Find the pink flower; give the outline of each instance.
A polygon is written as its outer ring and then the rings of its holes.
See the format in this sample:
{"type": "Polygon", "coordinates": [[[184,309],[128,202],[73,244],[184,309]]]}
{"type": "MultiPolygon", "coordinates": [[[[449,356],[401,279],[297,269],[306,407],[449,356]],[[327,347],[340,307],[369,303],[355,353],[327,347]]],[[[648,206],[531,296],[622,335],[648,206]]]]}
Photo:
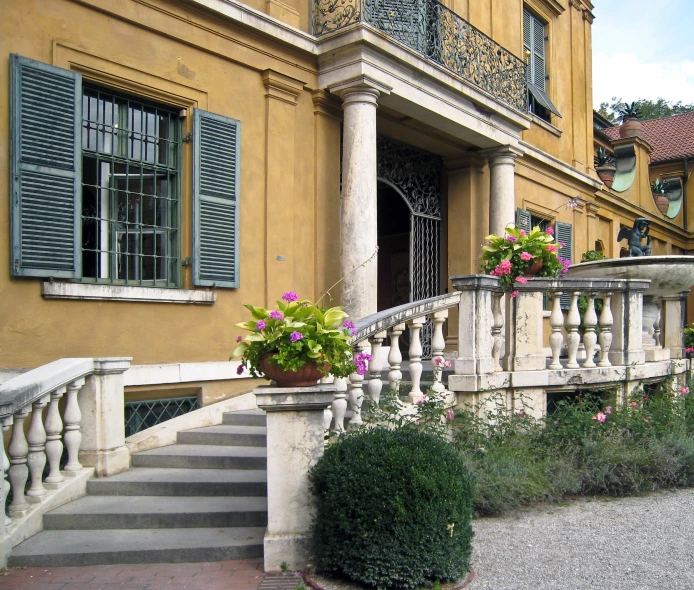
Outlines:
{"type": "Polygon", "coordinates": [[[512,291],[509,296],[511,297],[509,298],[514,298],[518,296],[519,292],[516,290],[512,291]]]}
{"type": "Polygon", "coordinates": [[[244,370],[244,366],[245,365],[241,364],[237,367],[237,375],[239,375],[243,374],[244,370]]]}
{"type": "Polygon", "coordinates": [[[510,242],[516,242],[517,240],[518,239],[514,236],[510,235],[506,237],[506,240],[510,242]]]}
{"type": "Polygon", "coordinates": [[[522,276],[517,276],[519,277],[516,277],[515,281],[521,284],[527,284],[527,280],[526,278],[522,276]]]}
{"type": "Polygon", "coordinates": [[[546,230],[546,233],[549,235],[554,235],[554,229],[552,227],[548,227],[546,230]]]}
{"type": "Polygon", "coordinates": [[[264,329],[266,326],[266,322],[263,320],[258,320],[256,324],[255,329],[259,331],[264,329]]]}
{"type": "Polygon", "coordinates": [[[612,408],[613,407],[610,406],[606,407],[604,413],[609,415],[610,414],[612,413],[612,408]]]}
{"type": "Polygon", "coordinates": [[[451,409],[449,409],[446,413],[445,415],[447,420],[451,421],[455,419],[455,412],[451,409]]]}
{"type": "Polygon", "coordinates": [[[688,394],[690,390],[689,391],[689,387],[679,387],[678,389],[678,393],[681,395],[688,394]]]}
{"type": "Polygon", "coordinates": [[[503,260],[497,268],[499,268],[502,274],[510,274],[512,269],[512,263],[508,260],[503,260]]]}
{"type": "Polygon", "coordinates": [[[580,201],[580,197],[577,196],[576,198],[570,199],[566,206],[567,209],[574,209],[579,205],[580,201]]]}
{"type": "Polygon", "coordinates": [[[294,293],[293,291],[288,291],[290,292],[285,292],[282,296],[283,300],[288,303],[296,301],[300,298],[298,296],[295,291],[294,293]]]}
{"type": "Polygon", "coordinates": [[[555,253],[558,251],[558,247],[557,246],[552,244],[549,244],[545,246],[546,251],[550,252],[555,253]]]}
{"type": "Polygon", "coordinates": [[[633,401],[631,403],[630,401],[630,406],[635,408],[639,408],[640,406],[639,402],[633,401]]]}
{"type": "Polygon", "coordinates": [[[293,331],[290,336],[290,339],[292,343],[294,343],[304,338],[304,336],[301,332],[295,331],[293,331]]]}
{"type": "Polygon", "coordinates": [[[516,413],[518,416],[522,418],[526,416],[525,410],[521,409],[516,412],[516,413]]]}
{"type": "Polygon", "coordinates": [[[240,336],[237,336],[236,341],[238,343],[242,341],[242,336],[238,335],[240,336]]]}
{"type": "Polygon", "coordinates": [[[443,363],[444,362],[442,357],[434,357],[432,361],[433,364],[438,367],[439,365],[440,367],[443,363]]]}
{"type": "Polygon", "coordinates": [[[450,368],[452,365],[451,361],[449,360],[445,360],[444,365],[445,368],[450,368]]]}
{"type": "Polygon", "coordinates": [[[685,349],[686,354],[694,353],[694,347],[689,347],[685,349]]]}
{"type": "Polygon", "coordinates": [[[524,237],[525,235],[526,237],[526,233],[525,230],[522,230],[521,228],[520,232],[520,236],[524,237]]]}
{"type": "Polygon", "coordinates": [[[644,422],[649,423],[649,419],[644,418],[644,422]]]}
{"type": "Polygon", "coordinates": [[[592,417],[592,419],[597,421],[600,423],[604,423],[606,419],[606,414],[602,412],[598,412],[597,415],[592,417]]]}
{"type": "Polygon", "coordinates": [[[275,320],[282,320],[284,316],[281,312],[277,310],[274,310],[269,313],[269,318],[275,320]]]}
{"type": "Polygon", "coordinates": [[[523,251],[520,255],[521,260],[527,261],[533,259],[533,257],[530,253],[523,251]]]}

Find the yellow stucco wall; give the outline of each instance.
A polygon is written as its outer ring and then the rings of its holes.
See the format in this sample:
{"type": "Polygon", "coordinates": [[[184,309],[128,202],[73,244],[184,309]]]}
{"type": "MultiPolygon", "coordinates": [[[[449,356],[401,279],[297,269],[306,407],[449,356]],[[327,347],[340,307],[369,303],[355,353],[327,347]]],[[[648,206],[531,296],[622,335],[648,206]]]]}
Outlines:
{"type": "MultiPolygon", "coordinates": [[[[339,121],[314,104],[312,89],[317,85],[314,59],[267,40],[182,3],[154,0],[147,5],[132,0],[111,1],[27,0],[22,2],[2,1],[0,25],[0,79],[9,81],[9,53],[82,72],[85,80],[188,110],[183,131],[192,131],[192,108],[199,108],[241,120],[241,289],[217,289],[217,302],[211,306],[99,301],[43,300],[40,279],[10,278],[8,199],[9,92],[0,94],[0,178],[0,215],[4,239],[0,240],[0,367],[32,367],[63,357],[132,355],[134,364],[227,359],[239,331],[233,324],[246,319],[242,303],[264,304],[290,288],[309,298],[315,297],[337,273],[331,271],[339,252],[335,237],[339,219],[339,121]],[[267,96],[262,72],[271,71],[269,84],[298,84],[296,105],[267,96]],[[315,161],[319,155],[322,167],[317,175],[315,161]]],[[[192,255],[191,206],[191,143],[183,144],[181,260],[192,255]]],[[[182,269],[183,287],[192,288],[190,267],[182,269]]]]}

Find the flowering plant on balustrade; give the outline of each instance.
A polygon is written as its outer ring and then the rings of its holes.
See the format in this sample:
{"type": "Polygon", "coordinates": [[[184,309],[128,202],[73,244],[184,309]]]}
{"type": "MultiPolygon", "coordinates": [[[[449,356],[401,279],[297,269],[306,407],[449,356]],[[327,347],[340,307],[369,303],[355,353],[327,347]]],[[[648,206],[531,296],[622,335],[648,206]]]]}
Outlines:
{"type": "MultiPolygon", "coordinates": [[[[503,237],[494,234],[486,236],[481,255],[481,269],[484,273],[499,277],[501,285],[513,289],[514,284],[525,284],[528,280],[523,276],[528,268],[538,262],[542,261],[542,268],[534,275],[541,277],[564,277],[571,263],[558,256],[558,250],[564,243],[554,244],[554,231],[550,226],[545,232],[536,226],[530,232],[514,227],[508,227],[503,237]]],[[[518,294],[514,289],[512,296],[518,294]]]]}
{"type": "Polygon", "coordinates": [[[300,300],[296,292],[290,291],[283,294],[275,309],[270,310],[250,305],[244,305],[251,312],[252,320],[235,324],[250,333],[244,337],[237,336],[237,345],[230,358],[243,358],[238,370],[241,375],[247,368],[254,377],[261,376],[260,362],[264,355],[271,354],[269,362],[285,370],[296,371],[313,361],[325,376],[330,374],[336,377],[346,377],[355,372],[364,375],[367,370],[368,354],[360,353],[353,357],[351,339],[357,333],[354,325],[348,318],[342,307],[323,308],[317,306],[307,299],[300,300]]]}

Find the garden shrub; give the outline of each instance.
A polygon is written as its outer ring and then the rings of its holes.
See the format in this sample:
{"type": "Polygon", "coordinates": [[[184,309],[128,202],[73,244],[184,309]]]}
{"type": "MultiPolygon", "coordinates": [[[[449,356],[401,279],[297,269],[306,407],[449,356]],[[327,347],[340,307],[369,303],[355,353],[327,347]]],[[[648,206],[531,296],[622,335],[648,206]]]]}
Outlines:
{"type": "Polygon", "coordinates": [[[459,579],[469,571],[472,544],[470,476],[462,459],[449,444],[439,437],[407,428],[394,429],[376,428],[345,437],[329,447],[310,473],[311,489],[317,499],[317,513],[313,524],[314,554],[319,571],[345,577],[378,588],[415,588],[437,580],[450,581],[459,579]]]}

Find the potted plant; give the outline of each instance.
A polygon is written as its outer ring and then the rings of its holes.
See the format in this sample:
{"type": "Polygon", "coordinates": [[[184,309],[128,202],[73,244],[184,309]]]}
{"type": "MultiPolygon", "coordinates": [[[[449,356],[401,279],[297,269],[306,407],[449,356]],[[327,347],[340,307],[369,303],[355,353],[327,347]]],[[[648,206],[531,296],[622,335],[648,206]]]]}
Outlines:
{"type": "Polygon", "coordinates": [[[622,123],[619,129],[620,137],[640,136],[642,128],[642,124],[640,121],[641,113],[635,101],[630,104],[625,102],[622,108],[617,111],[622,120],[622,123]]]}
{"type": "Polygon", "coordinates": [[[554,230],[550,227],[545,232],[536,226],[529,232],[512,226],[506,229],[506,235],[502,237],[495,234],[487,236],[481,254],[481,269],[484,273],[499,277],[502,285],[512,289],[511,297],[517,296],[517,291],[513,290],[513,285],[517,283],[523,284],[527,283],[527,278],[532,276],[549,277],[564,276],[571,262],[558,256],[559,247],[563,247],[562,243],[554,245],[554,230]]]}
{"type": "Polygon", "coordinates": [[[230,358],[243,358],[237,373],[242,374],[247,368],[254,377],[266,376],[284,387],[295,387],[312,386],[323,376],[330,374],[336,377],[346,377],[355,372],[366,374],[367,362],[372,358],[363,352],[352,358],[351,338],[357,333],[342,307],[321,308],[307,300],[300,300],[297,294],[291,291],[283,294],[275,309],[270,310],[250,305],[245,306],[251,313],[253,319],[235,325],[250,332],[245,338],[238,336],[238,343],[230,358]]]}
{"type": "Polygon", "coordinates": [[[604,184],[608,187],[612,187],[613,182],[616,171],[616,168],[614,164],[614,157],[604,147],[600,147],[594,157],[595,170],[604,184]]]}
{"type": "Polygon", "coordinates": [[[666,214],[668,210],[669,206],[669,200],[665,193],[665,187],[659,178],[651,183],[651,188],[654,199],[657,206],[661,213],[666,214]]]}
{"type": "Polygon", "coordinates": [[[603,253],[596,250],[589,250],[582,254],[581,263],[586,262],[598,261],[606,258],[603,253]]]}

